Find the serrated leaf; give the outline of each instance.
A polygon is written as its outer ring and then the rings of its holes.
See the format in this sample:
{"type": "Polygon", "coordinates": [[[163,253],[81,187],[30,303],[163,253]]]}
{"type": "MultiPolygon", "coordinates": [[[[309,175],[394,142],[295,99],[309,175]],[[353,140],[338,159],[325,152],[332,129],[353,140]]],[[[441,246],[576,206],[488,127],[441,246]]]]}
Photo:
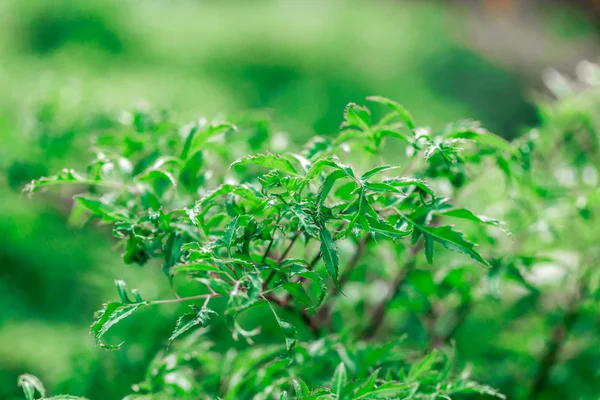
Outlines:
{"type": "Polygon", "coordinates": [[[295,378],[297,379],[293,379],[293,386],[295,391],[295,395],[299,398],[304,397],[302,396],[307,396],[311,393],[309,388],[304,381],[300,378],[295,378]]]}
{"type": "Polygon", "coordinates": [[[370,119],[370,112],[366,107],[360,106],[354,103],[349,103],[346,107],[344,113],[344,122],[343,126],[355,126],[360,128],[363,130],[369,130],[371,124],[370,119]]]}
{"type": "Polygon", "coordinates": [[[187,263],[185,264],[179,264],[172,266],[171,271],[174,274],[185,272],[196,272],[200,271],[209,272],[214,272],[218,273],[221,272],[219,269],[211,265],[204,263],[187,263]]]}
{"type": "Polygon", "coordinates": [[[348,176],[346,172],[342,170],[336,170],[329,174],[326,178],[323,184],[319,189],[316,200],[318,206],[321,208],[326,199],[334,185],[337,180],[348,176]]]}
{"type": "Polygon", "coordinates": [[[447,137],[457,139],[461,139],[472,140],[480,144],[492,147],[506,152],[513,153],[514,151],[511,145],[508,141],[501,137],[487,131],[483,129],[473,130],[475,129],[465,129],[450,133],[447,137]]]}
{"type": "Polygon", "coordinates": [[[169,338],[171,342],[184,333],[197,326],[204,327],[208,325],[210,313],[216,313],[213,310],[206,308],[199,309],[199,308],[193,305],[189,305],[193,312],[186,313],[178,318],[175,328],[172,334],[169,338]]]}
{"type": "Polygon", "coordinates": [[[108,302],[103,305],[103,308],[95,313],[95,319],[90,327],[90,331],[94,336],[97,345],[110,350],[116,350],[120,348],[123,343],[116,345],[108,345],[103,343],[101,339],[104,334],[112,327],[135,312],[140,306],[145,305],[145,303],[138,303],[125,305],[117,302],[108,302]]]}
{"type": "Polygon", "coordinates": [[[372,390],[357,397],[354,397],[354,400],[381,399],[406,398],[404,397],[398,397],[408,394],[415,385],[404,383],[387,383],[377,388],[372,390]]]}
{"type": "MultiPolygon", "coordinates": [[[[469,220],[477,222],[484,224],[498,227],[504,223],[502,221],[485,216],[481,215],[476,215],[471,211],[467,209],[461,208],[454,208],[452,209],[442,210],[437,213],[440,214],[451,217],[469,220]]],[[[510,236],[510,232],[504,229],[502,229],[503,232],[510,236]]]]}
{"type": "Polygon", "coordinates": [[[363,395],[373,391],[375,388],[375,386],[380,369],[378,368],[371,374],[366,382],[362,385],[360,387],[354,395],[354,398],[359,398],[363,395]]]}
{"type": "Polygon", "coordinates": [[[169,172],[158,169],[151,169],[137,176],[137,180],[141,182],[150,182],[155,183],[162,180],[167,181],[174,187],[176,187],[177,183],[173,175],[169,172]]]}
{"type": "Polygon", "coordinates": [[[341,163],[337,157],[328,157],[326,158],[321,158],[315,161],[311,167],[307,172],[305,176],[305,179],[309,180],[318,175],[327,167],[332,168],[336,170],[343,171],[348,177],[355,178],[354,172],[351,167],[341,163]]]}
{"type": "Polygon", "coordinates": [[[237,236],[237,230],[239,227],[239,216],[236,216],[226,225],[223,238],[223,243],[230,254],[230,248],[237,236]]]}
{"type": "Polygon", "coordinates": [[[236,131],[238,130],[236,126],[227,122],[220,122],[212,123],[205,127],[200,126],[200,123],[196,122],[190,124],[189,132],[187,136],[181,156],[182,159],[187,159],[188,154],[197,152],[198,150],[202,150],[204,146],[209,140],[218,135],[226,132],[230,130],[236,131]]]}
{"type": "Polygon", "coordinates": [[[385,165],[383,166],[379,166],[371,169],[367,171],[362,175],[360,179],[363,181],[365,181],[377,174],[386,171],[400,168],[400,166],[397,166],[385,165]]]}
{"type": "Polygon", "coordinates": [[[314,238],[317,238],[318,236],[317,228],[313,220],[309,214],[305,212],[304,208],[299,204],[295,204],[289,208],[292,212],[298,219],[302,228],[304,229],[304,231],[314,238]]]}
{"type": "Polygon", "coordinates": [[[230,168],[239,165],[246,165],[251,164],[263,166],[270,169],[275,169],[289,174],[296,175],[300,175],[292,163],[287,159],[281,156],[270,153],[265,155],[261,154],[254,156],[247,156],[240,158],[232,163],[230,168]]]}
{"type": "Polygon", "coordinates": [[[414,118],[411,115],[403,106],[396,102],[387,98],[380,96],[368,96],[367,100],[379,103],[388,107],[395,111],[398,115],[406,124],[411,130],[415,128],[414,118]]]}
{"type": "Polygon", "coordinates": [[[338,399],[342,394],[344,389],[347,383],[347,374],[345,365],[342,361],[336,368],[333,375],[331,384],[332,388],[332,393],[338,396],[338,399]]]}
{"type": "Polygon", "coordinates": [[[35,400],[35,392],[40,393],[41,397],[45,397],[46,392],[44,386],[40,380],[36,376],[29,374],[21,374],[18,379],[18,384],[24,392],[25,396],[27,400],[35,400]]]}
{"type": "Polygon", "coordinates": [[[75,196],[74,199],[80,204],[88,210],[94,215],[99,217],[108,222],[129,221],[129,217],[127,216],[125,211],[120,210],[114,206],[97,199],[88,198],[81,196],[75,196]]]}
{"type": "Polygon", "coordinates": [[[330,233],[322,226],[319,231],[320,243],[321,241],[320,250],[321,254],[326,267],[327,272],[332,279],[335,285],[338,286],[339,264],[339,257],[336,245],[330,233]]]}
{"type": "Polygon", "coordinates": [[[285,282],[282,286],[292,297],[302,302],[308,307],[313,307],[313,301],[307,293],[302,284],[298,282],[285,282]]]}
{"type": "Polygon", "coordinates": [[[416,229],[420,230],[423,234],[426,242],[425,245],[428,262],[431,263],[433,255],[433,241],[438,242],[448,249],[451,250],[468,255],[475,260],[489,267],[489,263],[477,252],[474,249],[477,245],[465,239],[463,233],[455,230],[451,226],[435,227],[428,227],[417,225],[415,225],[416,229]]]}
{"type": "Polygon", "coordinates": [[[77,172],[72,169],[63,169],[60,173],[54,175],[33,180],[23,188],[23,192],[31,194],[43,187],[59,185],[78,184],[87,184],[110,185],[110,182],[92,180],[77,172]]]}
{"type": "Polygon", "coordinates": [[[383,220],[378,219],[371,216],[365,216],[369,224],[370,231],[393,239],[398,239],[409,235],[413,232],[410,230],[402,230],[395,227],[383,220]]]}
{"type": "Polygon", "coordinates": [[[293,358],[293,355],[296,344],[296,329],[289,323],[279,317],[270,303],[268,304],[275,317],[277,322],[283,333],[285,338],[286,352],[286,358],[293,358]]]}
{"type": "Polygon", "coordinates": [[[411,177],[405,177],[401,178],[394,178],[381,182],[395,187],[399,187],[414,186],[426,193],[435,198],[435,194],[432,188],[424,181],[420,179],[411,177]]]}

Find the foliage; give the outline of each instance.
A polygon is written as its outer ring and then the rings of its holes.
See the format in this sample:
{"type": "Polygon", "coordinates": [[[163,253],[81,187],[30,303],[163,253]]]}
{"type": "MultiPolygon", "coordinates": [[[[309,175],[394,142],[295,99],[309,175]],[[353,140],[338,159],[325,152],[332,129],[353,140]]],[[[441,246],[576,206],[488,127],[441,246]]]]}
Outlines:
{"type": "MultiPolygon", "coordinates": [[[[191,310],[176,320],[167,347],[154,358],[143,381],[135,386],[128,399],[173,398],[324,398],[461,398],[469,394],[504,398],[493,379],[485,379],[487,386],[470,379],[469,368],[455,368],[454,339],[477,305],[496,304],[500,314],[513,325],[501,326],[502,335],[521,334],[518,324],[537,318],[558,290],[568,292],[564,302],[547,313],[546,345],[533,354],[535,373],[510,394],[534,400],[552,391],[552,375],[570,334],[593,317],[600,277],[592,267],[597,259],[595,217],[598,211],[597,158],[597,116],[599,67],[583,63],[582,83],[573,84],[558,75],[550,85],[561,100],[540,107],[546,124],[511,143],[486,131],[473,121],[461,121],[436,130],[419,127],[408,111],[397,102],[377,96],[366,99],[386,110],[376,119],[370,108],[352,103],[345,108],[340,133],[335,137],[314,137],[297,152],[273,153],[268,150],[232,158],[233,142],[245,133],[244,127],[218,121],[199,120],[181,127],[161,115],[137,114],[129,126],[102,134],[95,141],[96,156],[84,173],[70,170],[31,182],[25,189],[29,193],[59,185],[85,189],[75,197],[71,219],[110,224],[127,264],[159,265],[174,297],[150,301],[120,280],[115,281],[119,300],[106,303],[96,314],[90,329],[98,345],[113,350],[120,348],[110,337],[114,327],[145,309],[171,303],[192,302],[191,310]],[[221,320],[229,327],[233,338],[250,344],[225,351],[209,339],[211,325],[221,320]],[[409,314],[410,325],[421,325],[424,340],[400,339],[395,325],[409,314]],[[271,323],[279,327],[280,345],[263,341],[261,326],[271,323]],[[569,271],[549,284],[538,271],[549,266],[569,271]],[[383,149],[392,147],[404,153],[402,166],[386,161],[383,149]],[[494,208],[509,224],[482,214],[494,208]],[[494,204],[484,210],[466,206],[470,204],[494,204]],[[272,314],[271,321],[263,319],[265,309],[272,314]]],[[[503,363],[523,349],[500,348],[501,342],[486,347],[503,363]]],[[[493,377],[494,363],[477,362],[473,367],[477,379],[493,377]]],[[[571,354],[585,354],[593,339],[585,328],[571,354]]],[[[25,393],[34,395],[37,379],[23,379],[25,393]]],[[[474,349],[458,345],[458,355],[470,353],[474,349]]]]}

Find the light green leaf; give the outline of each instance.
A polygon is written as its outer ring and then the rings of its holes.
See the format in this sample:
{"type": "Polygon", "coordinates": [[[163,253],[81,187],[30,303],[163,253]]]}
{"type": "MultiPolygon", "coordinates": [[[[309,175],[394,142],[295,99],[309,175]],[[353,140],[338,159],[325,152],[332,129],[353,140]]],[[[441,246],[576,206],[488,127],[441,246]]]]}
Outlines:
{"type": "Polygon", "coordinates": [[[46,392],[44,387],[42,383],[36,376],[29,374],[21,374],[18,379],[18,385],[23,389],[25,396],[27,400],[35,400],[35,393],[37,392],[42,396],[40,397],[45,397],[46,392]]]}
{"type": "Polygon", "coordinates": [[[275,169],[289,174],[296,175],[300,175],[292,163],[287,159],[278,155],[269,153],[265,155],[259,154],[255,156],[246,156],[238,159],[231,164],[230,168],[237,165],[244,165],[253,164],[263,166],[270,169],[275,169]]]}
{"type": "Polygon", "coordinates": [[[345,364],[342,361],[336,368],[332,380],[332,393],[338,396],[338,399],[342,394],[344,389],[347,383],[347,374],[345,364]]]}
{"type": "Polygon", "coordinates": [[[387,383],[373,390],[354,398],[353,400],[382,399],[405,398],[404,395],[408,394],[414,386],[409,384],[403,383],[387,383]]]}
{"type": "Polygon", "coordinates": [[[414,225],[424,234],[426,253],[429,263],[432,263],[433,249],[433,241],[438,242],[448,249],[468,255],[475,260],[489,267],[489,263],[477,252],[474,249],[477,245],[465,239],[463,233],[455,230],[451,226],[435,227],[414,225]]]}
{"type": "Polygon", "coordinates": [[[94,320],[90,328],[90,331],[94,336],[97,345],[110,350],[117,350],[122,346],[123,342],[117,345],[106,345],[101,340],[102,336],[112,327],[135,312],[140,306],[145,305],[145,303],[126,304],[115,302],[108,302],[103,305],[103,308],[95,313],[94,320]]]}
{"type": "Polygon", "coordinates": [[[344,113],[344,122],[343,126],[355,126],[360,128],[366,131],[370,129],[371,122],[370,121],[370,112],[366,107],[360,106],[354,103],[349,103],[346,107],[344,113]]]}
{"type": "Polygon", "coordinates": [[[214,311],[204,307],[201,309],[193,305],[190,305],[192,312],[185,313],[185,314],[178,318],[175,328],[172,334],[169,338],[171,342],[184,333],[197,326],[204,327],[208,325],[210,313],[215,313],[214,311]]]}
{"type": "Polygon", "coordinates": [[[394,178],[381,182],[395,187],[399,187],[414,186],[433,197],[435,197],[433,190],[426,182],[422,180],[417,178],[407,177],[401,178],[394,178]]]}
{"type": "Polygon", "coordinates": [[[311,167],[305,175],[305,179],[309,180],[318,175],[327,167],[342,171],[348,176],[352,178],[355,178],[354,172],[351,167],[346,165],[342,164],[337,157],[329,157],[325,158],[321,158],[315,161],[311,167]]]}
{"type": "Polygon", "coordinates": [[[395,111],[398,115],[406,124],[411,130],[415,128],[414,120],[410,113],[400,104],[392,100],[379,96],[368,96],[367,100],[379,103],[384,105],[390,108],[395,111]]]}
{"type": "Polygon", "coordinates": [[[373,176],[379,173],[386,171],[400,168],[400,166],[397,166],[386,165],[382,166],[379,166],[371,169],[367,171],[362,175],[360,179],[363,181],[367,180],[373,176]]]}
{"type": "Polygon", "coordinates": [[[295,391],[295,395],[299,398],[302,398],[303,396],[307,396],[311,393],[309,388],[303,380],[299,378],[295,378],[297,379],[293,379],[293,386],[295,391]]]}
{"type": "Polygon", "coordinates": [[[80,204],[88,210],[92,212],[92,214],[102,218],[101,219],[108,222],[125,221],[129,221],[129,217],[126,215],[126,211],[121,210],[114,206],[97,199],[88,198],[81,196],[75,196],[74,199],[80,204]]]}
{"type": "Polygon", "coordinates": [[[300,204],[295,204],[289,208],[290,210],[298,219],[302,228],[303,228],[306,233],[315,238],[319,237],[318,236],[317,228],[312,218],[304,209],[300,204]]]}
{"type": "Polygon", "coordinates": [[[211,265],[204,263],[187,263],[185,264],[179,264],[172,266],[171,271],[174,274],[185,272],[196,272],[200,271],[209,272],[214,272],[218,273],[221,272],[219,269],[211,265]]]}

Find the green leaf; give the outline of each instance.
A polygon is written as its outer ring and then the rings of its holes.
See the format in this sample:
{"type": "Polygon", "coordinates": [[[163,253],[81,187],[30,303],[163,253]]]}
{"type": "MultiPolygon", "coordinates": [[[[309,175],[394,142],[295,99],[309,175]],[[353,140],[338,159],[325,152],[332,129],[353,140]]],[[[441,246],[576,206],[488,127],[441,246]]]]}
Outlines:
{"type": "Polygon", "coordinates": [[[311,393],[309,388],[303,380],[299,378],[295,378],[297,379],[293,379],[293,386],[295,391],[295,395],[299,398],[304,397],[302,396],[307,396],[311,393]]]}
{"type": "Polygon", "coordinates": [[[336,368],[332,380],[332,393],[336,395],[340,398],[347,383],[347,374],[345,364],[342,361],[336,368]]]}
{"type": "MultiPolygon", "coordinates": [[[[485,216],[481,215],[476,215],[471,211],[467,209],[461,208],[452,208],[454,209],[441,210],[436,213],[451,217],[469,220],[488,225],[495,226],[499,226],[503,224],[502,221],[485,216]]],[[[507,235],[510,235],[510,232],[503,230],[507,235]]]]}
{"type": "Polygon", "coordinates": [[[344,113],[344,122],[343,126],[355,126],[360,128],[366,131],[370,129],[371,122],[370,121],[370,114],[369,110],[365,107],[360,106],[354,103],[349,103],[346,107],[344,113]]]}
{"type": "Polygon", "coordinates": [[[314,223],[313,219],[304,209],[300,204],[295,204],[289,208],[292,212],[298,219],[302,228],[303,228],[306,233],[317,239],[318,235],[317,229],[318,229],[314,223]]]}
{"type": "Polygon", "coordinates": [[[316,201],[319,208],[321,208],[326,199],[334,185],[337,180],[349,176],[346,172],[342,170],[336,170],[329,174],[326,178],[323,184],[320,188],[317,195],[316,201]]]}
{"type": "Polygon", "coordinates": [[[354,400],[381,399],[406,398],[402,395],[407,395],[414,386],[406,383],[388,383],[361,395],[357,397],[354,397],[354,400]]]}
{"type": "Polygon", "coordinates": [[[398,239],[409,235],[413,232],[410,230],[400,230],[383,220],[374,218],[371,216],[365,216],[368,222],[370,227],[370,231],[393,239],[398,239]]]}
{"type": "Polygon", "coordinates": [[[461,139],[472,140],[479,144],[495,148],[499,150],[508,152],[513,153],[514,151],[510,143],[510,142],[499,136],[491,133],[485,130],[480,128],[481,129],[472,129],[460,130],[450,133],[447,137],[455,139],[461,139]]]}
{"type": "Polygon", "coordinates": [[[169,338],[171,342],[184,333],[197,326],[204,327],[208,325],[210,313],[215,313],[214,311],[204,307],[200,309],[194,305],[190,305],[192,312],[185,313],[185,314],[178,318],[175,328],[172,334],[169,338]]]}
{"type": "Polygon", "coordinates": [[[290,295],[303,303],[309,307],[313,307],[313,302],[309,295],[306,292],[302,284],[298,282],[285,282],[282,286],[290,295]]]}
{"type": "Polygon", "coordinates": [[[417,178],[407,177],[401,178],[394,178],[381,182],[395,187],[399,187],[414,186],[426,193],[435,198],[435,194],[431,188],[426,182],[422,180],[417,178]]]}
{"type": "Polygon", "coordinates": [[[400,166],[397,166],[386,165],[382,166],[379,166],[371,169],[367,171],[362,175],[360,179],[363,181],[367,180],[373,176],[379,173],[386,171],[400,168],[400,166]]]}
{"type": "Polygon", "coordinates": [[[414,120],[410,113],[400,104],[387,98],[379,96],[368,96],[367,100],[379,103],[384,105],[390,108],[395,111],[398,115],[406,124],[411,130],[415,128],[414,120]]]}
{"type": "Polygon", "coordinates": [[[211,265],[204,263],[187,263],[185,264],[179,264],[172,266],[171,271],[174,274],[185,272],[197,272],[201,271],[206,272],[214,272],[218,273],[221,272],[219,269],[211,265]]]}
{"type": "Polygon", "coordinates": [[[109,182],[98,180],[98,181],[89,179],[82,175],[71,169],[63,169],[60,173],[52,176],[40,178],[36,180],[33,180],[23,188],[23,192],[31,194],[43,187],[59,185],[78,184],[87,184],[110,185],[112,184],[109,182]]]}
{"type": "Polygon", "coordinates": [[[489,263],[477,252],[474,249],[477,245],[465,239],[463,233],[455,230],[451,226],[435,227],[414,225],[414,226],[424,234],[427,258],[429,263],[432,263],[433,251],[433,241],[438,242],[448,249],[465,254],[477,261],[489,267],[489,263]]]}
{"type": "Polygon", "coordinates": [[[289,323],[279,317],[270,303],[268,303],[275,317],[277,322],[283,333],[285,338],[286,352],[286,358],[293,358],[293,355],[296,344],[296,335],[297,333],[295,328],[289,323]]]}
{"type": "Polygon", "coordinates": [[[102,336],[112,327],[135,312],[140,306],[145,305],[145,303],[138,303],[125,305],[117,302],[109,302],[104,304],[102,309],[96,312],[94,316],[94,320],[90,328],[90,331],[94,336],[97,345],[110,350],[117,350],[122,346],[123,342],[117,345],[110,345],[104,344],[101,340],[102,336]]]}
{"type": "Polygon", "coordinates": [[[336,156],[332,157],[321,158],[315,161],[311,167],[307,172],[305,176],[305,180],[309,180],[318,175],[327,167],[332,168],[335,170],[343,171],[346,175],[352,178],[355,178],[354,172],[351,167],[346,165],[342,164],[336,156]]]}
{"type": "Polygon", "coordinates": [[[46,392],[44,387],[42,383],[36,376],[29,374],[21,374],[18,379],[18,385],[23,389],[25,396],[27,400],[34,400],[36,392],[40,394],[41,397],[45,397],[46,392]]]}
{"type": "Polygon", "coordinates": [[[255,156],[246,156],[238,159],[231,164],[230,168],[239,165],[244,165],[253,164],[263,166],[270,169],[274,169],[293,175],[300,175],[292,163],[287,159],[278,155],[269,153],[265,155],[259,154],[255,156]]]}
{"type": "Polygon", "coordinates": [[[223,238],[223,242],[229,254],[230,252],[230,248],[233,243],[236,239],[237,235],[237,230],[239,227],[239,216],[236,216],[226,225],[223,238]]]}
{"type": "Polygon", "coordinates": [[[220,122],[212,123],[203,129],[198,122],[195,122],[190,125],[189,132],[187,136],[181,156],[181,159],[187,159],[188,154],[196,152],[203,149],[205,144],[211,139],[216,136],[231,130],[236,131],[238,130],[236,126],[227,122],[220,122]]]}
{"type": "Polygon", "coordinates": [[[149,182],[155,189],[158,193],[157,185],[162,182],[161,181],[165,182],[169,182],[173,187],[177,187],[177,182],[171,173],[158,169],[151,169],[137,176],[137,180],[141,182],[149,182]]]}
{"type": "Polygon", "coordinates": [[[371,392],[375,389],[375,386],[380,369],[376,369],[369,377],[367,381],[362,385],[360,387],[356,393],[354,394],[354,398],[360,398],[361,395],[367,394],[371,392]]]}
{"type": "Polygon", "coordinates": [[[75,196],[74,199],[80,204],[95,215],[99,217],[104,221],[110,222],[123,221],[129,221],[129,218],[126,214],[124,210],[120,210],[116,207],[112,205],[96,199],[88,198],[81,196],[75,196]]]}
{"type": "Polygon", "coordinates": [[[193,155],[193,156],[188,159],[182,168],[179,173],[179,180],[183,187],[187,189],[191,193],[195,193],[202,181],[201,175],[199,178],[199,171],[201,170],[203,163],[203,154],[200,150],[193,155]]]}
{"type": "Polygon", "coordinates": [[[321,241],[320,250],[321,254],[326,267],[327,272],[332,279],[335,285],[338,286],[339,264],[339,257],[337,247],[331,235],[325,228],[326,227],[321,227],[319,231],[320,243],[321,241]]]}

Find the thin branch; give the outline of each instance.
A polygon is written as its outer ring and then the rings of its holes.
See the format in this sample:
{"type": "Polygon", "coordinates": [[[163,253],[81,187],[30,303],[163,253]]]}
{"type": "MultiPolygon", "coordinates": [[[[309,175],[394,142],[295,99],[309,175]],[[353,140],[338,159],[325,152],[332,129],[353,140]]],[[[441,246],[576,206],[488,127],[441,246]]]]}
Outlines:
{"type": "Polygon", "coordinates": [[[173,299],[167,299],[147,301],[146,304],[149,305],[166,304],[173,303],[177,303],[195,300],[199,299],[203,299],[219,297],[222,295],[215,293],[211,293],[209,294],[198,295],[187,297],[181,297],[173,299]]]}
{"type": "Polygon", "coordinates": [[[576,292],[572,298],[562,319],[554,328],[547,344],[546,349],[539,362],[538,370],[533,382],[528,398],[531,400],[537,399],[545,391],[550,373],[556,362],[560,352],[566,341],[568,335],[574,325],[580,316],[580,310],[581,300],[584,296],[585,288],[585,284],[583,280],[578,285],[576,292]]]}
{"type": "MultiPolygon", "coordinates": [[[[288,246],[284,251],[277,261],[277,264],[279,264],[286,259],[289,253],[297,240],[300,236],[302,232],[300,229],[294,236],[291,240],[288,246]]],[[[272,270],[267,278],[263,284],[263,291],[267,287],[274,277],[276,273],[276,270],[272,270]]],[[[263,257],[262,262],[266,260],[269,251],[273,242],[273,239],[269,245],[263,257]]]]}
{"type": "Polygon", "coordinates": [[[332,287],[330,294],[323,305],[319,310],[316,317],[318,326],[328,324],[331,316],[332,307],[331,302],[334,297],[339,293],[343,287],[349,280],[354,270],[358,265],[363,256],[368,243],[372,238],[369,234],[359,241],[359,242],[355,252],[349,261],[347,266],[339,279],[339,287],[332,287]]]}
{"type": "MultiPolygon", "coordinates": [[[[439,333],[439,332],[432,334],[429,343],[429,349],[438,348],[447,343],[453,338],[458,330],[463,324],[474,305],[472,299],[468,299],[461,303],[457,308],[456,313],[454,317],[452,326],[444,333],[439,333]]],[[[434,331],[433,323],[429,330],[430,332],[434,331]]]]}
{"type": "Polygon", "coordinates": [[[384,321],[388,303],[396,297],[405,283],[408,277],[416,265],[416,257],[412,256],[404,265],[394,279],[386,297],[381,302],[377,304],[372,313],[369,324],[364,329],[361,335],[363,339],[372,339],[377,333],[381,326],[383,321],[384,321]]]}

